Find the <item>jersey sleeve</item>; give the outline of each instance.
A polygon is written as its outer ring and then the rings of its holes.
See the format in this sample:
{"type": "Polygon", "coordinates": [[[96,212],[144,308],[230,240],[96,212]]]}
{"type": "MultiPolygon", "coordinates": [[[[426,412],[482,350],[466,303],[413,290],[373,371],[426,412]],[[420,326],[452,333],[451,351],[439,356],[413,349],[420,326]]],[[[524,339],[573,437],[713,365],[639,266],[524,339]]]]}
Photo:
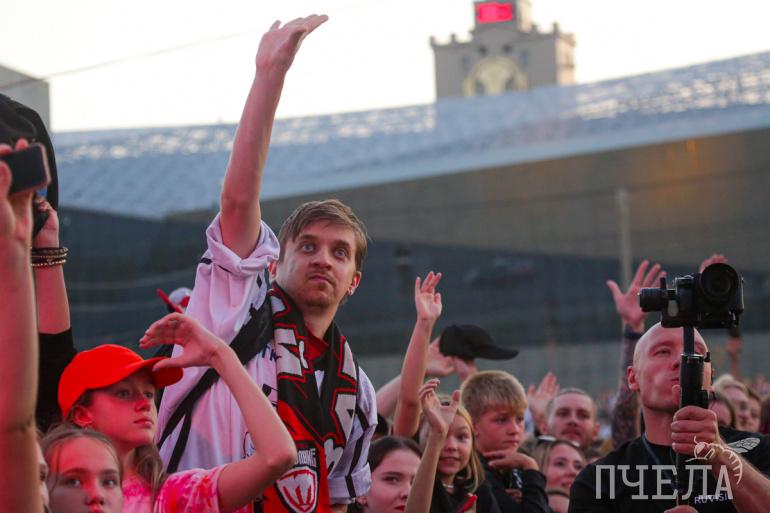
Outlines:
{"type": "Polygon", "coordinates": [[[332,504],[348,504],[356,497],[366,494],[371,486],[371,474],[367,459],[372,436],[377,424],[377,415],[375,391],[367,375],[360,368],[358,383],[359,390],[356,410],[350,437],[339,460],[329,475],[329,491],[332,504]]]}
{"type": "Polygon", "coordinates": [[[279,251],[278,239],[266,223],[262,222],[259,240],[255,248],[250,255],[242,259],[223,243],[219,213],[206,230],[207,249],[198,266],[193,290],[186,313],[199,321],[214,334],[228,342],[232,340],[246,320],[251,305],[260,306],[264,300],[267,288],[263,274],[269,263],[278,259],[279,251]]]}
{"type": "MultiPolygon", "coordinates": [[[[248,319],[251,305],[258,309],[265,299],[268,285],[265,281],[264,271],[271,261],[278,260],[279,244],[277,238],[268,225],[262,222],[259,240],[252,254],[242,259],[223,243],[218,214],[206,230],[207,249],[197,268],[195,282],[186,314],[196,319],[211,332],[229,343],[248,319]]],[[[159,409],[157,438],[162,432],[171,415],[181,401],[200,379],[208,368],[202,367],[186,368],[182,379],[164,390],[159,409]]],[[[181,346],[175,346],[172,355],[176,356],[182,352],[181,346]]]]}

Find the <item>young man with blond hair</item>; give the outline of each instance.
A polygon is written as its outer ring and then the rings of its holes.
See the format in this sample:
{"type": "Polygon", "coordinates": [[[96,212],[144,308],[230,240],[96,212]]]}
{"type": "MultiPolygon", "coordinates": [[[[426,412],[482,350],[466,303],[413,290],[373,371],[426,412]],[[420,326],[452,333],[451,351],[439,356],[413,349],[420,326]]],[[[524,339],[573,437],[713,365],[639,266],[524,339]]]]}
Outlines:
{"type": "Polygon", "coordinates": [[[461,390],[462,403],[472,417],[477,450],[480,456],[495,497],[503,513],[516,512],[548,512],[545,491],[545,478],[532,458],[518,451],[521,444],[525,441],[524,414],[527,408],[526,394],[520,382],[512,375],[503,371],[483,371],[475,374],[463,383],[461,390]]]}
{"type": "MultiPolygon", "coordinates": [[[[187,312],[220,338],[228,340],[287,426],[297,449],[297,463],[270,488],[256,507],[264,513],[341,513],[354,498],[367,493],[371,474],[367,462],[368,446],[377,423],[374,390],[365,373],[358,367],[349,346],[334,322],[338,307],[357,289],[368,244],[364,225],[347,206],[334,199],[303,204],[292,213],[276,236],[261,219],[260,192],[272,125],[284,79],[303,38],[327,20],[325,16],[312,16],[281,25],[277,21],[263,37],[256,58],[256,73],[235,138],[221,196],[220,211],[206,231],[208,248],[199,266],[187,312]]],[[[166,390],[159,409],[160,451],[170,470],[213,467],[248,456],[254,451],[241,415],[223,383],[199,369],[191,369],[180,383],[166,390]]]]}

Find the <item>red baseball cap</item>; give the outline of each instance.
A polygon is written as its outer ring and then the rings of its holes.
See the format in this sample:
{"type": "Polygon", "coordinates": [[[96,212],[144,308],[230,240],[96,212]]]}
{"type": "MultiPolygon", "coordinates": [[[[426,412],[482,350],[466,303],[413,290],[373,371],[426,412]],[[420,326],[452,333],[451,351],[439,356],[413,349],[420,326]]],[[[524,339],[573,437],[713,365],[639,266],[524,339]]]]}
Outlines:
{"type": "MultiPolygon", "coordinates": [[[[111,344],[105,344],[90,350],[83,351],[77,354],[64,370],[59,381],[58,392],[58,401],[64,419],[74,404],[88,390],[103,388],[114,384],[142,369],[152,369],[156,363],[167,358],[159,357],[144,359],[133,351],[125,347],[111,344]]],[[[153,383],[158,389],[177,382],[182,378],[183,372],[181,368],[163,368],[152,372],[153,383]]]]}

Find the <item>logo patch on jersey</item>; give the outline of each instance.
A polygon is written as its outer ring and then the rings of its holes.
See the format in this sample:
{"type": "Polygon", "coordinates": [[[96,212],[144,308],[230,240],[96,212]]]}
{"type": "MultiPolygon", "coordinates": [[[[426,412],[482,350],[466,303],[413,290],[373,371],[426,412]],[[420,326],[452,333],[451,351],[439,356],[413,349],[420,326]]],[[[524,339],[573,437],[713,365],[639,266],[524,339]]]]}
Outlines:
{"type": "MultiPolygon", "coordinates": [[[[316,472],[313,468],[303,465],[298,465],[285,474],[277,481],[276,485],[285,504],[292,510],[297,513],[308,513],[316,509],[318,494],[318,477],[316,472]]],[[[298,454],[298,460],[301,460],[298,454]]]]}

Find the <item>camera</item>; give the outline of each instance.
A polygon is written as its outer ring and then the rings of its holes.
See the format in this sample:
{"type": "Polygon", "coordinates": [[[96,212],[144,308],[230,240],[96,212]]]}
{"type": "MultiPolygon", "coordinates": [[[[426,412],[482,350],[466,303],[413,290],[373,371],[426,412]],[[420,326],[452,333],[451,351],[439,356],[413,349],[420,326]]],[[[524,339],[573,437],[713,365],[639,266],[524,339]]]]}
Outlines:
{"type": "Polygon", "coordinates": [[[702,272],[675,278],[672,289],[667,287],[665,278],[661,278],[660,288],[644,288],[640,290],[639,300],[641,309],[646,312],[661,311],[661,325],[668,328],[688,326],[703,329],[728,328],[738,326],[739,318],[744,309],[742,283],[743,279],[734,268],[724,263],[716,263],[705,268],[702,272]]]}

